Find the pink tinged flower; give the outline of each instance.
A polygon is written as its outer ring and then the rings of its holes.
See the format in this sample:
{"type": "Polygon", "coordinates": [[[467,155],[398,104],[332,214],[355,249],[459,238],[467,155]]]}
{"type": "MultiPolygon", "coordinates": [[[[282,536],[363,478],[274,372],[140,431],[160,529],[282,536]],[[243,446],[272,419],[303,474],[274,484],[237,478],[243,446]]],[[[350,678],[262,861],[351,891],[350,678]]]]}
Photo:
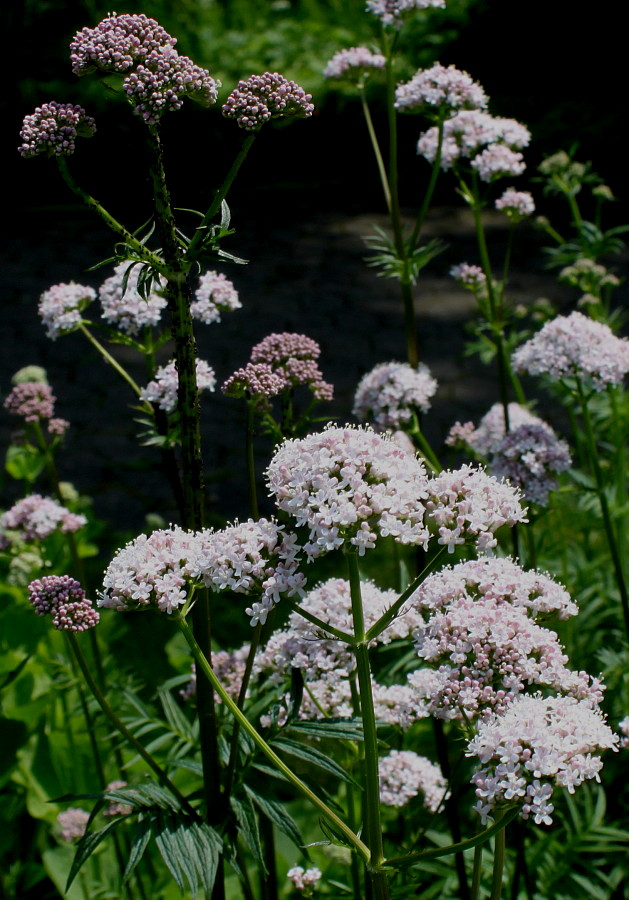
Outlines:
{"type": "MultiPolygon", "coordinates": [[[[141,391],[140,396],[141,400],[154,404],[166,412],[173,412],[177,406],[179,381],[175,362],[171,361],[166,365],[158,369],[153,380],[141,391]]],[[[196,359],[196,379],[198,392],[214,391],[216,386],[216,380],[214,371],[205,360],[196,359]]]]}
{"type": "Polygon", "coordinates": [[[153,50],[137,68],[126,76],[123,85],[123,89],[129,100],[134,106],[134,111],[149,125],[155,125],[166,112],[180,109],[186,96],[207,107],[217,102],[219,82],[215,81],[206,70],[198,66],[190,59],[177,53],[174,49],[167,47],[153,50]]]}
{"type": "Polygon", "coordinates": [[[489,461],[489,469],[496,477],[508,479],[511,483],[521,489],[529,502],[545,507],[548,503],[549,493],[558,487],[557,475],[569,469],[571,462],[568,446],[565,441],[559,439],[551,428],[544,423],[538,424],[524,424],[510,430],[496,448],[489,461]]]}
{"type": "Polygon", "coordinates": [[[29,599],[37,614],[41,616],[51,614],[54,627],[58,630],[81,632],[96,626],[100,619],[99,613],[93,608],[91,601],[86,598],[85,592],[77,581],[66,575],[62,576],[51,575],[30,583],[28,587],[29,599]]]}
{"type": "Polygon", "coordinates": [[[332,57],[323,70],[324,78],[341,78],[345,77],[357,81],[362,81],[374,69],[384,69],[386,64],[386,58],[381,54],[374,53],[367,48],[362,46],[345,49],[338,52],[332,57]]]}
{"type": "Polygon", "coordinates": [[[300,559],[296,536],[285,531],[284,527],[271,520],[261,519],[256,522],[250,519],[215,532],[203,531],[203,538],[189,564],[191,574],[216,592],[231,591],[252,597],[253,603],[246,611],[250,617],[252,625],[265,622],[269,612],[280,599],[282,594],[292,597],[302,595],[305,578],[299,571],[300,559]]]}
{"type": "Polygon", "coordinates": [[[60,835],[62,839],[67,842],[71,842],[80,838],[85,834],[90,815],[87,811],[77,808],[70,808],[59,813],[57,817],[57,823],[60,829],[60,835]]]}
{"type": "Polygon", "coordinates": [[[155,608],[169,614],[185,604],[192,579],[191,559],[195,558],[205,539],[204,533],[187,532],[177,526],[156,531],[149,536],[142,534],[118,551],[105,572],[103,583],[103,591],[97,602],[99,607],[122,611],[146,608],[155,608]]]}
{"type": "Polygon", "coordinates": [[[460,284],[475,291],[485,286],[487,279],[481,267],[463,262],[452,267],[449,274],[453,278],[460,284]]]}
{"type": "Polygon", "coordinates": [[[532,818],[536,824],[551,824],[554,806],[551,801],[555,787],[566,787],[570,793],[585,780],[598,779],[602,762],[599,754],[606,749],[617,750],[618,738],[608,726],[600,709],[583,700],[572,697],[548,697],[523,695],[515,699],[503,713],[491,715],[479,723],[476,736],[469,742],[466,756],[477,757],[482,767],[472,777],[478,799],[476,807],[484,823],[496,806],[517,802],[522,819],[532,818]]]}
{"type": "Polygon", "coordinates": [[[618,724],[619,731],[621,736],[620,739],[620,747],[624,749],[629,749],[629,715],[621,720],[618,724]]]}
{"type": "Polygon", "coordinates": [[[213,271],[207,271],[199,278],[199,285],[195,291],[195,299],[191,304],[190,312],[193,318],[198,320],[205,324],[217,323],[221,321],[221,313],[242,308],[238,293],[233,284],[224,274],[213,271]]]}
{"type": "Polygon", "coordinates": [[[39,314],[46,329],[47,336],[54,340],[59,336],[70,333],[78,327],[82,319],[82,312],[96,297],[95,291],[90,287],[71,282],[67,284],[56,284],[41,294],[38,308],[39,314]]]}
{"type": "Polygon", "coordinates": [[[620,385],[629,370],[629,339],[616,337],[607,325],[593,320],[578,312],[574,312],[566,317],[560,316],[546,323],[536,335],[516,350],[511,359],[516,372],[525,372],[531,375],[544,375],[552,381],[558,381],[570,377],[583,377],[594,390],[602,391],[609,385],[620,385]]]}
{"type": "Polygon", "coordinates": [[[300,866],[296,866],[287,871],[287,877],[292,883],[296,890],[300,892],[313,889],[322,878],[322,873],[318,868],[313,867],[306,870],[300,866]]]}
{"type": "Polygon", "coordinates": [[[223,115],[235,119],[240,127],[249,131],[257,131],[272,118],[283,117],[295,117],[306,118],[312,116],[314,109],[311,95],[304,92],[303,88],[279,74],[267,72],[261,75],[253,75],[248,79],[239,81],[237,87],[229,96],[223,106],[223,115]]]}
{"type": "MultiPolygon", "coordinates": [[[[112,800],[102,813],[104,817],[111,817],[128,815],[133,812],[133,805],[117,800],[112,800]]],[[[115,780],[107,784],[105,791],[108,792],[123,789],[128,786],[127,782],[119,780],[115,780]]]]}
{"type": "Polygon", "coordinates": [[[245,367],[237,370],[223,383],[221,390],[228,396],[238,398],[247,397],[252,398],[263,404],[272,398],[281,394],[287,387],[285,378],[274,371],[271,365],[267,363],[248,363],[245,367]]]}
{"type": "Polygon", "coordinates": [[[20,134],[23,143],[18,149],[23,158],[30,158],[42,154],[50,156],[67,156],[74,153],[76,137],[92,137],[96,130],[95,122],[92,117],[88,116],[83,108],[77,105],[59,103],[51,101],[35,109],[33,114],[25,116],[20,134]]]}
{"type": "Polygon", "coordinates": [[[22,382],[15,385],[4,400],[3,405],[8,412],[24,419],[28,423],[33,423],[51,419],[54,413],[55,397],[51,387],[47,384],[40,382],[22,382]]]}
{"type": "Polygon", "coordinates": [[[37,494],[32,494],[21,500],[0,516],[0,538],[0,546],[6,547],[15,541],[25,541],[44,540],[58,529],[63,533],[69,533],[76,532],[87,523],[85,516],[74,514],[53,500],[37,494]]]}
{"type": "Polygon", "coordinates": [[[492,182],[502,177],[515,176],[523,174],[525,167],[522,154],[512,150],[504,144],[493,144],[473,158],[470,166],[476,170],[481,180],[487,182],[492,182]]]}
{"type": "Polygon", "coordinates": [[[379,18],[384,26],[391,26],[397,28],[402,26],[404,14],[405,14],[417,9],[440,8],[445,8],[445,0],[367,0],[366,6],[366,10],[379,18]]]}
{"type": "MultiPolygon", "coordinates": [[[[452,167],[459,159],[466,158],[472,159],[483,149],[496,144],[503,145],[512,150],[519,150],[528,146],[531,138],[530,132],[525,126],[513,119],[493,116],[480,110],[462,110],[444,122],[441,158],[441,168],[446,170],[452,167]]],[[[435,162],[438,146],[438,127],[432,127],[421,136],[418,143],[418,152],[431,163],[435,162]]]]}
{"type": "Polygon", "coordinates": [[[67,420],[60,418],[52,418],[48,421],[48,425],[47,429],[49,434],[56,437],[63,437],[70,425],[70,424],[67,420]]]}
{"type": "Polygon", "coordinates": [[[424,523],[424,501],[427,496],[427,476],[423,464],[392,441],[370,429],[328,426],[322,433],[285,441],[277,450],[266,472],[268,486],[279,507],[294,518],[297,525],[309,527],[309,539],[304,548],[310,559],[349,543],[361,554],[374,545],[378,537],[392,536],[399,543],[427,545],[429,534],[424,523]]]}
{"type": "Polygon", "coordinates": [[[136,64],[145,61],[152,52],[162,49],[173,49],[176,42],[155,20],[143,14],[128,14],[118,15],[112,12],[94,28],[85,27],[75,35],[70,45],[70,56],[73,74],[84,75],[97,70],[124,73],[136,64]]]}
{"type": "Polygon", "coordinates": [[[495,209],[502,211],[511,219],[516,222],[533,214],[535,210],[535,204],[532,196],[529,192],[523,191],[519,191],[513,188],[508,188],[504,192],[495,202],[495,209]]]}
{"type": "MultiPolygon", "coordinates": [[[[495,403],[481,419],[477,427],[471,429],[466,442],[473,450],[482,456],[488,457],[494,453],[506,436],[506,431],[503,404],[495,403]]],[[[552,430],[549,426],[523,406],[512,401],[508,405],[509,425],[513,430],[525,425],[544,425],[547,429],[552,430]]]]}
{"type": "Polygon", "coordinates": [[[377,430],[398,429],[411,421],[415,411],[427,412],[430,407],[430,400],[437,390],[437,383],[426,365],[420,364],[415,368],[405,363],[392,362],[378,365],[361,379],[355,394],[352,414],[361,421],[372,423],[377,430]]]}
{"type": "Polygon", "coordinates": [[[431,812],[436,812],[448,796],[447,783],[440,768],[429,760],[412,751],[401,751],[393,750],[386,756],[382,757],[379,761],[380,789],[380,800],[386,806],[403,807],[411,800],[421,794],[424,806],[431,812]]]}
{"type": "Polygon", "coordinates": [[[139,267],[124,261],[114,268],[114,274],[105,280],[99,289],[99,297],[102,308],[102,317],[108,324],[129,335],[134,335],[147,326],[156,326],[160,323],[162,312],[168,303],[162,292],[165,286],[161,279],[153,283],[153,287],[146,299],[142,297],[138,289],[139,267]]]}
{"type": "Polygon", "coordinates": [[[455,546],[469,541],[475,544],[478,552],[483,553],[490,551],[498,544],[494,532],[504,525],[512,526],[519,522],[526,522],[526,511],[521,504],[522,495],[518,489],[489,475],[481,468],[465,465],[460,470],[444,471],[428,482],[428,499],[426,503],[428,518],[434,522],[439,534],[438,542],[448,547],[449,552],[454,552],[455,546]]]}
{"type": "MultiPolygon", "coordinates": [[[[272,333],[251,349],[251,362],[243,371],[252,384],[256,380],[266,383],[269,397],[302,385],[309,388],[317,400],[331,400],[333,396],[333,386],[324,380],[316,361],[322,350],[317,342],[303,334],[287,332],[283,333],[272,333]],[[270,371],[276,377],[271,380],[270,371]],[[281,380],[281,388],[277,379],[281,380]]],[[[266,392],[250,390],[252,394],[263,394],[266,392]]]]}
{"type": "Polygon", "coordinates": [[[420,69],[410,81],[397,87],[396,92],[395,106],[398,110],[436,115],[440,118],[450,118],[457,110],[485,108],[488,98],[481,86],[471,78],[468,73],[457,69],[452,65],[445,67],[438,63],[427,69],[420,69]]]}

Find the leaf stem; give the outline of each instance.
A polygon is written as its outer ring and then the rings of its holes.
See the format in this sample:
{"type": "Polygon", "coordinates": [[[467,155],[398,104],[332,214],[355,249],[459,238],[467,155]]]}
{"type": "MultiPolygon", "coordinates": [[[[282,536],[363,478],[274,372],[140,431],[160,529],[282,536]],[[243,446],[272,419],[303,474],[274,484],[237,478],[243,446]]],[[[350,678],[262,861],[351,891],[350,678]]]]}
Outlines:
{"type": "Polygon", "coordinates": [[[139,398],[141,390],[134,380],[118,362],[96,338],[88,329],[82,321],[79,325],[79,329],[102,356],[107,363],[116,371],[131,388],[139,398]]]}

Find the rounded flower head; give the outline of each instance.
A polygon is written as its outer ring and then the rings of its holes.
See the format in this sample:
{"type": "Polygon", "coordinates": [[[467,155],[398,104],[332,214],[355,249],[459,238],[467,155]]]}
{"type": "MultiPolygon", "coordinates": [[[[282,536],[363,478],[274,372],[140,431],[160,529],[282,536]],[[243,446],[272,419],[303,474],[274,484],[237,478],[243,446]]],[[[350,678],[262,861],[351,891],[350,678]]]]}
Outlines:
{"type": "Polygon", "coordinates": [[[482,290],[486,288],[487,279],[481,267],[463,262],[452,267],[449,274],[453,278],[462,286],[474,292],[482,290]]]}
{"type": "Polygon", "coordinates": [[[325,382],[316,362],[321,352],[320,346],[317,342],[303,334],[286,332],[282,333],[272,333],[251,349],[251,362],[255,364],[269,364],[276,375],[283,379],[285,390],[302,385],[307,386],[317,400],[331,400],[333,396],[333,386],[325,382]]]}
{"type": "Polygon", "coordinates": [[[476,170],[481,180],[489,183],[502,177],[515,176],[523,174],[525,167],[522,154],[512,150],[504,144],[493,144],[475,156],[471,163],[471,167],[476,170]]]}
{"type": "Polygon", "coordinates": [[[22,417],[26,423],[33,423],[51,419],[54,414],[54,404],[56,399],[50,386],[40,382],[22,382],[15,385],[5,399],[3,403],[4,408],[14,415],[22,417]]]}
{"type": "Polygon", "coordinates": [[[79,808],[69,808],[59,813],[57,817],[57,823],[60,829],[60,835],[62,839],[67,842],[71,842],[80,838],[85,834],[86,829],[90,816],[88,812],[79,808]]]}
{"type": "Polygon", "coordinates": [[[367,11],[378,17],[384,26],[391,26],[397,28],[401,27],[404,14],[416,9],[437,8],[445,8],[445,0],[367,0],[366,7],[367,11]]]}
{"type": "Polygon", "coordinates": [[[309,896],[322,877],[322,873],[319,869],[314,867],[306,870],[300,866],[296,866],[287,871],[287,877],[292,883],[296,890],[301,892],[308,891],[309,896]]]}
{"type": "Polygon", "coordinates": [[[162,312],[168,303],[160,291],[162,286],[161,280],[154,283],[153,289],[145,300],[138,291],[138,281],[141,268],[126,261],[115,266],[113,275],[106,279],[99,289],[99,297],[102,308],[102,317],[109,324],[127,334],[134,335],[145,326],[155,326],[159,324],[162,312]]]}
{"type": "Polygon", "coordinates": [[[262,406],[266,406],[270,399],[281,394],[286,388],[286,382],[284,377],[274,371],[271,365],[267,363],[249,363],[244,367],[237,370],[224,382],[221,389],[228,396],[238,398],[246,397],[253,398],[262,406]]]}
{"type": "Polygon", "coordinates": [[[223,114],[229,118],[235,118],[240,127],[249,131],[257,131],[272,118],[291,116],[292,117],[310,117],[314,110],[311,95],[305,93],[303,89],[294,82],[288,80],[278,73],[266,73],[262,75],[253,75],[248,79],[239,81],[237,87],[229,96],[223,107],[223,114]]]}
{"type": "Polygon", "coordinates": [[[322,433],[285,441],[276,452],[267,470],[268,487],[279,507],[295,518],[298,526],[307,526],[311,532],[305,549],[309,557],[313,558],[348,543],[361,553],[373,546],[378,536],[391,536],[400,543],[426,545],[429,535],[424,523],[424,500],[427,496],[427,480],[424,465],[391,441],[369,429],[329,426],[322,433]]]}
{"type": "Polygon", "coordinates": [[[460,470],[444,471],[428,482],[429,497],[426,506],[429,516],[437,525],[439,536],[438,543],[446,545],[451,553],[456,546],[470,539],[480,553],[490,551],[498,544],[494,534],[500,527],[526,521],[526,511],[521,504],[521,492],[506,482],[500,481],[487,473],[481,468],[465,465],[460,470]]]}
{"type": "Polygon", "coordinates": [[[42,154],[53,156],[71,155],[75,149],[75,141],[77,137],[92,137],[96,130],[95,122],[81,106],[50,101],[35,109],[35,113],[25,116],[20,134],[23,143],[18,149],[23,158],[30,158],[42,154]]]}
{"type": "Polygon", "coordinates": [[[199,278],[199,285],[195,292],[195,299],[191,304],[190,312],[193,318],[198,320],[205,324],[217,323],[221,321],[221,313],[242,308],[238,293],[233,284],[224,274],[213,271],[207,271],[199,278]]]}
{"type": "Polygon", "coordinates": [[[514,486],[520,487],[529,501],[541,506],[547,506],[550,492],[557,489],[558,485],[556,475],[569,469],[571,464],[571,459],[568,447],[565,441],[559,439],[552,429],[543,422],[531,424],[524,424],[509,431],[497,447],[489,461],[489,469],[496,477],[508,479],[514,486]]]}
{"type": "Polygon", "coordinates": [[[149,536],[142,534],[118,551],[106,570],[103,583],[104,589],[98,601],[98,606],[117,610],[138,609],[153,607],[170,614],[185,603],[188,597],[187,590],[191,575],[190,559],[196,555],[203,540],[203,533],[195,534],[175,526],[169,529],[155,531],[149,536]]]}
{"type": "MultiPolygon", "coordinates": [[[[514,119],[494,116],[478,109],[462,110],[444,122],[441,158],[441,169],[448,170],[461,158],[473,159],[480,151],[493,145],[502,145],[511,150],[520,150],[529,145],[531,137],[530,131],[523,125],[514,119]]],[[[431,163],[435,161],[438,145],[438,127],[432,127],[421,136],[418,143],[418,152],[431,163]]]]}
{"type": "Polygon", "coordinates": [[[373,69],[385,69],[386,59],[382,54],[375,53],[363,46],[345,49],[338,52],[330,59],[323,71],[323,75],[327,78],[347,78],[358,83],[363,82],[373,69]]]}
{"type": "Polygon", "coordinates": [[[555,786],[564,787],[572,794],[576,786],[589,779],[599,780],[599,772],[602,767],[600,752],[606,749],[616,749],[618,739],[606,723],[600,710],[572,697],[544,697],[537,695],[518,697],[503,714],[491,716],[479,724],[477,734],[469,743],[466,755],[477,757],[483,767],[472,777],[478,799],[475,807],[484,824],[495,807],[509,803],[518,803],[522,819],[533,818],[535,824],[551,824],[554,807],[551,801],[555,786]]]}
{"type": "Polygon", "coordinates": [[[352,412],[359,420],[372,423],[376,429],[400,429],[411,420],[415,409],[426,413],[430,407],[430,399],[437,390],[437,383],[427,366],[421,363],[416,369],[405,363],[392,362],[378,365],[363,377],[357,388],[352,412]]]}
{"type": "Polygon", "coordinates": [[[46,330],[48,337],[54,340],[59,336],[70,333],[76,329],[81,322],[81,313],[96,297],[95,291],[89,287],[70,282],[66,284],[57,284],[52,286],[40,296],[38,311],[46,330]]]}
{"type": "MultiPolygon", "coordinates": [[[[173,412],[177,406],[179,381],[175,362],[174,360],[156,370],[155,378],[140,392],[140,399],[155,404],[168,413],[173,412]]],[[[196,359],[196,379],[198,392],[215,391],[216,381],[214,370],[204,360],[196,359]]]]}
{"type": "Polygon", "coordinates": [[[180,109],[186,96],[207,107],[216,103],[220,84],[214,80],[206,70],[198,66],[190,59],[169,48],[151,51],[144,62],[126,76],[123,85],[123,89],[129,100],[134,106],[134,112],[150,125],[156,124],[166,112],[180,109]]]}
{"type": "Polygon", "coordinates": [[[481,86],[473,80],[469,74],[456,68],[452,65],[445,67],[438,63],[427,69],[420,69],[410,81],[397,87],[396,92],[395,107],[399,110],[424,113],[442,119],[448,118],[459,110],[484,108],[487,104],[488,98],[481,86]]]}
{"type": "Polygon", "coordinates": [[[7,511],[0,516],[0,548],[5,548],[15,541],[27,542],[37,540],[44,540],[59,528],[63,534],[76,532],[87,523],[85,516],[72,513],[52,499],[44,497],[38,494],[32,494],[19,501],[7,511]]]}
{"type": "Polygon", "coordinates": [[[172,37],[155,20],[143,14],[119,14],[111,13],[94,28],[85,27],[75,35],[70,45],[70,56],[73,73],[80,76],[97,70],[124,73],[138,63],[144,62],[152,52],[162,49],[173,49],[177,39],[172,37]]]}
{"type": "Polygon", "coordinates": [[[447,783],[439,766],[412,751],[404,751],[392,750],[389,754],[379,760],[380,792],[380,800],[385,806],[402,807],[419,794],[423,794],[423,805],[431,812],[436,812],[448,796],[447,783]]]}
{"type": "Polygon", "coordinates": [[[495,208],[505,213],[512,221],[516,222],[533,214],[535,210],[535,204],[532,196],[529,192],[519,191],[513,188],[508,188],[495,203],[495,208]]]}
{"type": "Polygon", "coordinates": [[[76,632],[81,632],[93,627],[98,624],[100,617],[97,611],[93,609],[92,602],[86,598],[85,592],[77,581],[66,575],[62,576],[51,575],[30,583],[28,587],[29,599],[37,614],[41,616],[51,614],[55,629],[76,632]]]}

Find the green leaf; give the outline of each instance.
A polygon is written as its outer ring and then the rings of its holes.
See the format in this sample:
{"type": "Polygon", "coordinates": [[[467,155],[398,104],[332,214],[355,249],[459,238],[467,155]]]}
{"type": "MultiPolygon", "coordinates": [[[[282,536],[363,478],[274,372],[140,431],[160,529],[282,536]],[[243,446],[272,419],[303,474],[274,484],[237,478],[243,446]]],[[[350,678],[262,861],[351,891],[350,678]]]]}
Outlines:
{"type": "Polygon", "coordinates": [[[298,827],[294,820],[286,810],[284,804],[269,796],[261,793],[245,784],[244,789],[252,801],[267,818],[298,847],[303,847],[304,840],[298,827]]]}
{"type": "Polygon", "coordinates": [[[286,728],[284,732],[307,734],[321,738],[328,737],[334,739],[343,739],[357,741],[363,741],[362,722],[358,719],[336,718],[329,717],[324,720],[304,720],[297,722],[293,722],[286,728]]]}
{"type": "Polygon", "coordinates": [[[152,826],[150,818],[140,814],[137,825],[124,874],[123,881],[126,882],[139,862],[142,858],[152,836],[152,826]]]}
{"type": "Polygon", "coordinates": [[[271,740],[270,743],[275,749],[281,749],[286,753],[305,761],[317,767],[334,775],[347,783],[351,783],[355,784],[354,780],[349,776],[341,766],[322,752],[314,747],[302,744],[282,737],[271,740]]]}
{"type": "Polygon", "coordinates": [[[115,818],[102,829],[97,832],[88,831],[83,836],[78,843],[74,859],[68,877],[66,884],[66,891],[68,890],[82,866],[107,836],[111,832],[120,825],[124,818],[115,818]]]}
{"type": "Polygon", "coordinates": [[[230,799],[230,805],[236,817],[241,835],[245,843],[264,872],[266,873],[267,869],[261,844],[257,816],[250,800],[246,795],[241,794],[238,796],[233,795],[230,799]]]}
{"type": "Polygon", "coordinates": [[[13,478],[17,480],[24,480],[31,484],[33,484],[45,467],[45,459],[42,453],[36,448],[29,444],[25,444],[20,446],[10,446],[7,451],[6,457],[5,468],[8,474],[13,478]]]}

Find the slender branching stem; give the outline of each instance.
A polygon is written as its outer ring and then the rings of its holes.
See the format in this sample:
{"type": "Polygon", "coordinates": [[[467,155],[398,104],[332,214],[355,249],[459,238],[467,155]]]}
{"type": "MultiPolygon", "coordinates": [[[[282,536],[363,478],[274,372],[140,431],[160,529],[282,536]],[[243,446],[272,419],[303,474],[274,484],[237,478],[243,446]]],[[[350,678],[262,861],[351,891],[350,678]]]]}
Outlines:
{"type": "Polygon", "coordinates": [[[378,171],[387,209],[390,215],[392,210],[391,197],[391,192],[389,186],[386,169],[377,137],[366,96],[364,85],[361,85],[360,90],[361,105],[369,136],[376,160],[378,171]]]}
{"type": "Polygon", "coordinates": [[[438,124],[438,137],[435,158],[432,165],[430,181],[424,196],[417,218],[414,229],[409,242],[409,251],[412,252],[417,247],[434,192],[439,175],[441,163],[444,129],[444,120],[440,118],[438,124]]]}
{"type": "Polygon", "coordinates": [[[254,448],[255,424],[255,400],[251,398],[247,398],[246,403],[246,455],[250,510],[252,518],[256,520],[259,518],[259,512],[257,494],[254,448]]]}
{"type": "MultiPolygon", "coordinates": [[[[255,629],[250,646],[237,700],[238,709],[243,711],[247,691],[251,676],[256,652],[260,642],[262,623],[259,622],[255,629]]],[[[240,730],[240,723],[236,721],[233,727],[228,764],[223,793],[223,802],[227,809],[231,793],[238,756],[238,749],[240,730]]]]}
{"type": "Polygon", "coordinates": [[[470,900],[479,900],[480,894],[480,885],[482,870],[482,861],[483,845],[479,844],[474,848],[473,871],[471,888],[470,893],[470,900]]]}
{"type": "Polygon", "coordinates": [[[492,886],[490,900],[501,900],[503,875],[506,845],[506,826],[496,832],[494,844],[494,855],[492,881],[492,886]]]}
{"type": "Polygon", "coordinates": [[[79,329],[102,356],[107,363],[113,368],[128,385],[139,398],[141,393],[141,389],[134,380],[123,367],[107,350],[96,338],[89,330],[82,321],[79,326],[79,329]]]}

